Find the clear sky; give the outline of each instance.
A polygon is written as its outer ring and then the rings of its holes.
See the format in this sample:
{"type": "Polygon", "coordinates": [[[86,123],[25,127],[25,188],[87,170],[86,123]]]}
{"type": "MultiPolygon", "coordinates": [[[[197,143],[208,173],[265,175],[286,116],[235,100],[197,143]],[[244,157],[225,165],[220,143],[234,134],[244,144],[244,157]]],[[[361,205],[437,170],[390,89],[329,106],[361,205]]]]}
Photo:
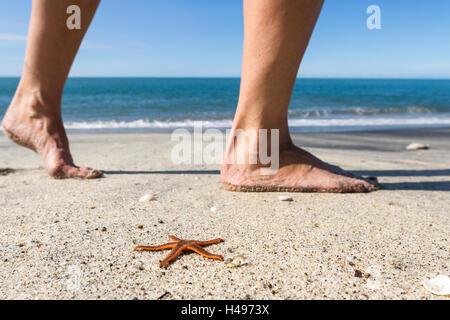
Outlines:
{"type": "MultiPolygon", "coordinates": [[[[103,0],[71,72],[71,76],[126,76],[177,77],[181,76],[236,77],[240,75],[243,33],[242,10],[242,0],[103,0]]],[[[411,78],[450,78],[450,0],[326,0],[324,7],[303,62],[300,72],[300,77],[366,77],[411,78]],[[368,5],[377,4],[381,9],[381,30],[369,30],[366,25],[368,5]]],[[[31,0],[0,0],[0,76],[17,76],[21,73],[31,4],[31,0]]]]}

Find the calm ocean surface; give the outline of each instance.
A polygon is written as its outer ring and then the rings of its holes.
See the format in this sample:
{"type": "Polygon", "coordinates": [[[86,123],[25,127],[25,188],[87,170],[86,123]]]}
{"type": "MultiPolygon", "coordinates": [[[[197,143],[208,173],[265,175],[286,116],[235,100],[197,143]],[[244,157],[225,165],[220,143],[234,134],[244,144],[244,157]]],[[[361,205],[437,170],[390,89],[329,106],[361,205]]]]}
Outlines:
{"type": "MultiPolygon", "coordinates": [[[[142,131],[169,130],[180,127],[191,127],[194,121],[203,121],[203,127],[230,128],[238,99],[240,79],[226,78],[72,78],[68,80],[63,100],[63,114],[66,127],[72,131],[142,131]]],[[[303,79],[297,80],[290,108],[290,126],[294,132],[326,132],[421,127],[437,127],[450,126],[450,80],[380,80],[342,79],[303,79]]],[[[19,78],[0,78],[0,117],[3,115],[12,97],[19,78]]]]}

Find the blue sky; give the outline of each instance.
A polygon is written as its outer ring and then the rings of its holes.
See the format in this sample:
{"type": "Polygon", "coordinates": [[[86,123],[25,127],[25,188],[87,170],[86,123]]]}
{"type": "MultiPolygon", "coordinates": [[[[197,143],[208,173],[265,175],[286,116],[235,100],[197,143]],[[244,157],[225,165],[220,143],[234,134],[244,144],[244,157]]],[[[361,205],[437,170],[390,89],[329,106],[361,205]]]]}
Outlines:
{"type": "MultiPolygon", "coordinates": [[[[164,77],[203,76],[236,77],[240,75],[243,33],[242,10],[242,0],[224,0],[220,1],[202,0],[103,0],[73,67],[71,76],[143,76],[164,77]]],[[[417,78],[450,78],[450,0],[326,0],[324,7],[303,62],[299,75],[303,77],[358,77],[417,78]],[[380,6],[382,30],[370,30],[366,27],[367,7],[373,4],[380,6]]],[[[31,4],[31,0],[0,0],[0,76],[17,76],[21,74],[31,4]]]]}

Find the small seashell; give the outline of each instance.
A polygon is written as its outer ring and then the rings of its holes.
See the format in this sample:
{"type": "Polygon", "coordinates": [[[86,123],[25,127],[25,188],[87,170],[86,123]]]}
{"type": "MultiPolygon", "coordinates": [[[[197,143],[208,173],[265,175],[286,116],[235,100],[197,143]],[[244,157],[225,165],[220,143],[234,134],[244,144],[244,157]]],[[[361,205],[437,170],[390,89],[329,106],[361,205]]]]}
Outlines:
{"type": "Polygon", "coordinates": [[[278,198],[280,201],[291,202],[293,201],[293,198],[289,196],[279,196],[278,198]]]}
{"type": "Polygon", "coordinates": [[[248,259],[244,256],[242,254],[231,259],[227,259],[227,260],[225,263],[229,265],[230,268],[234,268],[243,266],[249,264],[249,263],[248,259]]]}
{"type": "Polygon", "coordinates": [[[433,279],[425,280],[422,282],[425,288],[432,293],[436,295],[450,295],[450,280],[449,276],[445,274],[441,274],[434,278],[433,279]]]}
{"type": "Polygon", "coordinates": [[[215,213],[215,211],[216,213],[218,209],[216,207],[212,207],[211,206],[210,211],[215,213]]]}
{"type": "Polygon", "coordinates": [[[368,267],[364,274],[364,276],[367,280],[366,279],[366,284],[368,288],[373,290],[377,290],[381,288],[384,282],[382,278],[381,268],[373,265],[368,267]]]}
{"type": "Polygon", "coordinates": [[[139,199],[139,202],[146,202],[155,201],[158,199],[152,194],[147,194],[143,196],[139,199]]]}
{"type": "Polygon", "coordinates": [[[429,149],[429,146],[421,143],[410,143],[406,148],[406,150],[412,151],[417,150],[425,150],[429,149]]]}

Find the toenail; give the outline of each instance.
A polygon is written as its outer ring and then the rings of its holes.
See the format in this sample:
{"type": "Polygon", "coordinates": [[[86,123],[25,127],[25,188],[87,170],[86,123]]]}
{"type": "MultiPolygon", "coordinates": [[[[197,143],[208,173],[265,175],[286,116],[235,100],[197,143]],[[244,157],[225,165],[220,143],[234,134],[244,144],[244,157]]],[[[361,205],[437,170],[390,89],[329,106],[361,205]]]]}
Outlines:
{"type": "Polygon", "coordinates": [[[93,169],[91,170],[90,171],[88,175],[89,177],[94,176],[102,177],[103,176],[103,172],[98,170],[93,169]]]}

